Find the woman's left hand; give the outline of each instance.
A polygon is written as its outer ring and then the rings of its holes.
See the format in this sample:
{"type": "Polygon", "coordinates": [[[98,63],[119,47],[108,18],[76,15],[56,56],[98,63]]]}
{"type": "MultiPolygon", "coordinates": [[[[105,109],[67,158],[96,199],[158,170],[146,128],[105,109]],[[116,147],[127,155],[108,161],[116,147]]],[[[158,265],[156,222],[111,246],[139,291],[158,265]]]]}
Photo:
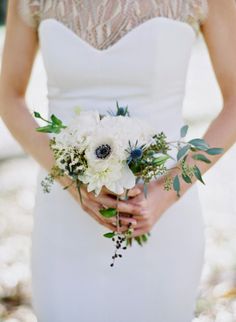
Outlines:
{"type": "MultiPolygon", "coordinates": [[[[163,179],[152,181],[148,185],[147,199],[143,192],[135,197],[129,199],[125,202],[129,205],[140,209],[140,214],[133,214],[132,218],[136,219],[137,223],[133,228],[133,232],[132,237],[136,237],[150,232],[150,231],[161,216],[174,202],[178,200],[175,190],[168,191],[164,190],[163,185],[163,179]]],[[[141,189],[143,190],[143,185],[136,185],[141,189]]]]}

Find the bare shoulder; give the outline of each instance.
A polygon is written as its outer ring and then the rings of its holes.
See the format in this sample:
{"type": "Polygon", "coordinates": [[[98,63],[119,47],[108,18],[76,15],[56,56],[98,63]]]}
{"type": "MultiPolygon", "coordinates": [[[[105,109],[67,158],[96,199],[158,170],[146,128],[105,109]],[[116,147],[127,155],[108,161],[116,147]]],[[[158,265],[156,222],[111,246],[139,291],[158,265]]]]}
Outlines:
{"type": "Polygon", "coordinates": [[[218,19],[218,24],[222,21],[228,19],[230,24],[232,18],[235,18],[236,12],[236,1],[234,0],[229,0],[225,1],[219,0],[208,0],[208,14],[204,24],[203,23],[203,28],[209,24],[209,22],[214,21],[214,23],[217,23],[216,19],[217,21],[218,19]]]}
{"type": "Polygon", "coordinates": [[[225,1],[219,0],[208,0],[208,15],[201,27],[209,52],[218,81],[222,91],[222,93],[225,98],[230,96],[235,95],[236,77],[236,6],[236,0],[230,0],[225,1]]]}

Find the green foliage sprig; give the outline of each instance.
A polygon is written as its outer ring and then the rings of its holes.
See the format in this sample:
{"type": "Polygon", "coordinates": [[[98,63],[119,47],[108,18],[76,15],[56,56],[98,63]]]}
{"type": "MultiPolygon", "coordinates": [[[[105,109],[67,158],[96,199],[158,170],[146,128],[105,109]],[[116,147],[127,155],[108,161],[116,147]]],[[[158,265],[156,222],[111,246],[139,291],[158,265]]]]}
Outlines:
{"type": "Polygon", "coordinates": [[[43,133],[50,133],[59,134],[61,130],[66,128],[66,127],[62,122],[61,120],[57,118],[54,114],[51,115],[50,120],[47,120],[42,117],[39,112],[34,111],[34,116],[35,118],[40,119],[49,124],[46,126],[36,128],[36,131],[43,133]]]}

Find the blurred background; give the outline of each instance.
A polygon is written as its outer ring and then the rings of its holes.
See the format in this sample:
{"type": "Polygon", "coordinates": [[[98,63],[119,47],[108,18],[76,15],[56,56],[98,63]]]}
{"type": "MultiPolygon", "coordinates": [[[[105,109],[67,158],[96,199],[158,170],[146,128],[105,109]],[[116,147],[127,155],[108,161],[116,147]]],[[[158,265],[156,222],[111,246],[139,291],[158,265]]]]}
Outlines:
{"type": "MultiPolygon", "coordinates": [[[[36,179],[38,167],[30,157],[26,156],[14,139],[13,139],[0,119],[0,322],[37,322],[31,307],[31,289],[30,260],[31,234],[32,229],[36,179]]],[[[193,322],[236,322],[236,175],[235,171],[236,145],[205,175],[207,186],[198,186],[205,220],[205,228],[206,244],[205,261],[196,309],[196,317],[193,322]]],[[[187,81],[187,93],[184,105],[184,116],[187,123],[191,125],[191,136],[201,136],[214,118],[220,111],[222,104],[222,100],[203,39],[200,35],[193,50],[187,81]]],[[[28,108],[47,114],[46,85],[46,77],[41,57],[39,53],[35,63],[27,95],[28,108]]],[[[0,5],[0,58],[2,54],[5,33],[4,20],[7,1],[1,0],[0,5]]]]}

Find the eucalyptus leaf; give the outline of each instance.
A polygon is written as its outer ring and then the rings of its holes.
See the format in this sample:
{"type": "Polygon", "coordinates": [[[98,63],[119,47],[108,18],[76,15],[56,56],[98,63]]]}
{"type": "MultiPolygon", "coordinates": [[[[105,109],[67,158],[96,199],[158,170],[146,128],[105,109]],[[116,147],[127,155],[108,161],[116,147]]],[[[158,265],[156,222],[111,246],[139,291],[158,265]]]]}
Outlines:
{"type": "Polygon", "coordinates": [[[109,208],[105,209],[100,209],[99,211],[102,216],[106,218],[110,218],[116,216],[117,214],[117,210],[114,208],[109,208]]]}
{"type": "Polygon", "coordinates": [[[202,183],[205,184],[205,182],[203,181],[200,169],[195,165],[193,169],[195,177],[202,183]]]}
{"type": "Polygon", "coordinates": [[[198,139],[193,139],[188,142],[188,143],[192,145],[198,149],[205,151],[208,149],[209,149],[209,145],[206,143],[204,139],[196,138],[198,139]]]}
{"type": "Polygon", "coordinates": [[[173,183],[173,187],[175,191],[176,191],[178,196],[180,196],[179,191],[180,193],[180,182],[179,177],[177,174],[174,178],[173,183]]]}
{"type": "Polygon", "coordinates": [[[182,174],[182,177],[185,182],[189,184],[193,182],[192,181],[191,179],[188,175],[184,174],[186,175],[182,174]]]}
{"type": "Polygon", "coordinates": [[[191,157],[195,160],[197,160],[202,161],[209,164],[212,162],[204,155],[202,154],[196,154],[191,157]]]}
{"type": "Polygon", "coordinates": [[[215,155],[222,154],[224,151],[224,149],[220,148],[211,148],[207,150],[206,149],[206,153],[208,153],[210,155],[215,155]]]}
{"type": "Polygon", "coordinates": [[[183,147],[178,151],[177,156],[177,161],[178,161],[183,157],[185,156],[188,151],[190,147],[191,146],[187,145],[183,147]]]}
{"type": "Polygon", "coordinates": [[[180,132],[181,138],[184,138],[187,134],[189,127],[188,125],[184,125],[181,129],[180,132]]]}
{"type": "Polygon", "coordinates": [[[109,233],[105,233],[103,236],[107,238],[113,238],[115,236],[115,232],[107,232],[109,233]]]}

